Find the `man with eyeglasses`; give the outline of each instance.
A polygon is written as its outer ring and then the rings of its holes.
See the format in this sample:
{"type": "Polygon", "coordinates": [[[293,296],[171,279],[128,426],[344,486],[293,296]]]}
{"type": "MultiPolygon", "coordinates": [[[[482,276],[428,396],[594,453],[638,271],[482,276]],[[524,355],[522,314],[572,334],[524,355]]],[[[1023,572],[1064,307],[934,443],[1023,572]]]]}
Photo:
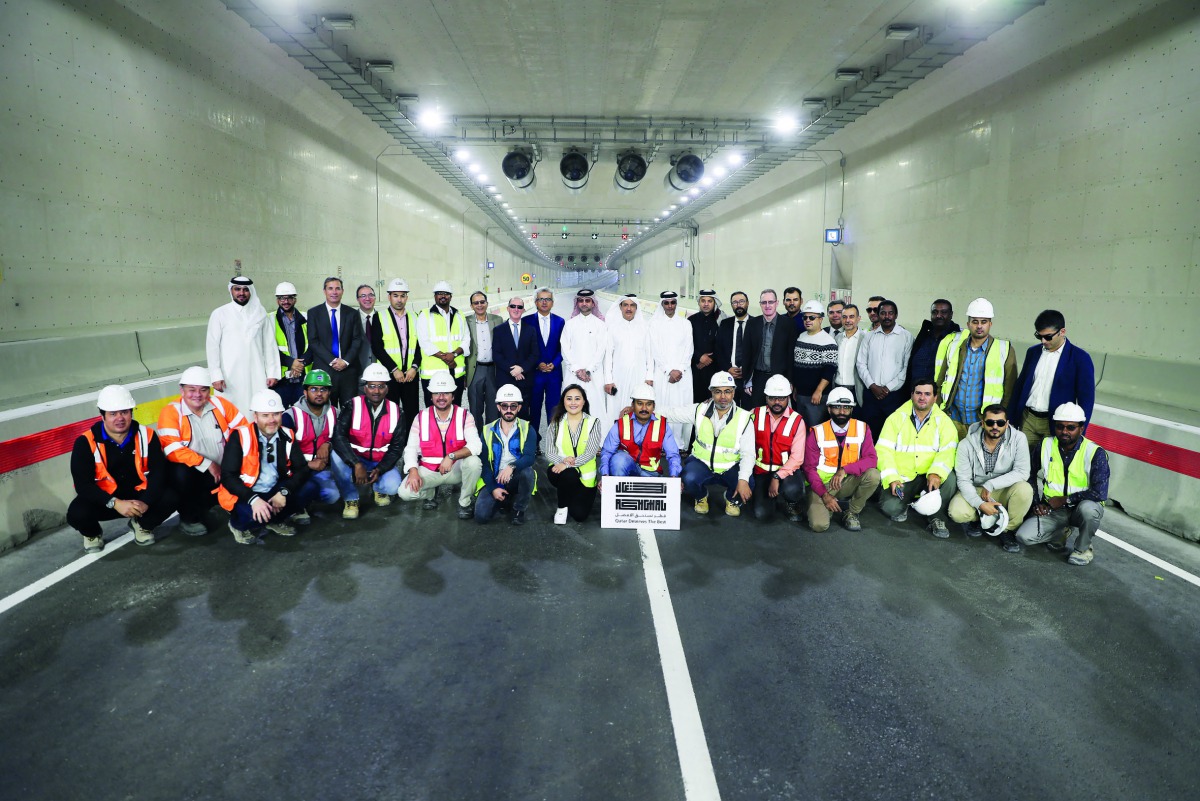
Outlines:
{"type": "MultiPolygon", "coordinates": [[[[492,338],[495,361],[495,382],[515,385],[525,400],[533,396],[533,378],[537,371],[538,351],[537,335],[533,325],[526,323],[524,299],[512,296],[507,303],[507,320],[498,322],[494,327],[492,338]]],[[[497,419],[494,389],[488,397],[490,404],[486,416],[486,423],[497,419]]],[[[520,415],[523,419],[529,419],[529,406],[523,404],[520,415]]],[[[478,415],[476,419],[477,428],[482,430],[484,423],[478,415]]],[[[473,399],[471,406],[473,414],[476,407],[473,399]]]]}
{"type": "Polygon", "coordinates": [[[543,408],[547,424],[560,398],[563,378],[561,340],[566,321],[559,315],[552,313],[554,302],[553,292],[547,288],[540,288],[535,295],[536,316],[529,321],[535,326],[538,349],[538,359],[533,377],[533,393],[530,403],[530,420],[535,430],[540,428],[543,408]]]}
{"type": "Polygon", "coordinates": [[[369,284],[362,284],[356,288],[356,297],[362,328],[364,334],[359,365],[361,370],[375,361],[369,334],[372,330],[373,321],[379,316],[375,308],[376,296],[374,288],[369,284]]]}
{"type": "MultiPolygon", "coordinates": [[[[467,326],[470,337],[470,346],[466,361],[466,393],[470,412],[478,427],[482,427],[486,419],[491,419],[494,407],[496,365],[499,343],[494,330],[503,323],[503,317],[488,312],[488,297],[483,291],[476,291],[470,297],[471,314],[467,326]]],[[[513,299],[518,303],[524,308],[520,299],[513,299]]]]}
{"type": "Polygon", "coordinates": [[[786,374],[791,370],[793,362],[793,348],[798,332],[791,318],[778,314],[777,296],[773,288],[761,291],[759,302],[761,315],[750,319],[747,325],[745,342],[746,360],[744,376],[750,386],[750,402],[747,409],[757,408],[765,403],[764,383],[774,374],[786,374]]]}
{"type": "Polygon", "coordinates": [[[971,424],[980,421],[984,407],[996,404],[1006,407],[1011,398],[1016,377],[1015,352],[1008,341],[995,339],[990,334],[994,312],[991,302],[984,298],[977,298],[968,305],[968,332],[960,332],[944,337],[937,351],[935,380],[939,388],[939,401],[954,423],[961,439],[966,439],[971,424]]]}
{"type": "MultiPolygon", "coordinates": [[[[332,504],[341,499],[343,488],[337,484],[337,477],[332,469],[332,438],[336,425],[337,409],[330,401],[332,383],[325,371],[313,370],[304,378],[304,396],[283,415],[283,426],[295,432],[296,440],[311,472],[309,482],[314,485],[314,495],[321,503],[332,504]]],[[[294,515],[295,522],[306,525],[311,519],[305,508],[294,515]]]]}
{"type": "Polygon", "coordinates": [[[862,416],[878,441],[885,420],[906,401],[904,390],[913,339],[912,334],[897,323],[898,307],[892,300],[881,300],[878,306],[877,315],[881,327],[864,340],[857,353],[857,370],[865,389],[862,401],[862,416]]]}
{"type": "Polygon", "coordinates": [[[878,311],[879,305],[886,299],[881,296],[871,296],[868,300],[865,310],[869,324],[864,331],[864,333],[869,333],[879,329],[880,325],[878,318],[878,311]]]}
{"type": "Polygon", "coordinates": [[[825,418],[825,398],[836,377],[838,364],[838,346],[832,335],[821,328],[826,310],[819,301],[810,301],[803,306],[801,317],[804,329],[794,340],[792,362],[790,371],[796,410],[803,418],[808,427],[816,426],[825,418]]]}
{"type": "Polygon", "coordinates": [[[434,374],[443,370],[449,371],[456,382],[455,405],[461,405],[465,388],[466,354],[470,348],[470,336],[465,318],[451,303],[453,292],[451,285],[445,281],[438,281],[433,288],[434,304],[420,314],[417,321],[418,337],[423,354],[420,368],[425,405],[429,407],[431,400],[428,384],[434,374]]]}
{"type": "Polygon", "coordinates": [[[1008,407],[1009,421],[1025,433],[1031,450],[1031,465],[1039,462],[1043,440],[1051,435],[1049,413],[1064,403],[1076,403],[1083,409],[1086,420],[1091,418],[1095,396],[1095,377],[1092,359],[1087,352],[1068,341],[1065,317],[1058,310],[1045,310],[1035,319],[1035,335],[1040,342],[1028,350],[1021,371],[1017,378],[1014,396],[1008,407]]]}
{"type": "Polygon", "coordinates": [[[979,537],[982,531],[978,522],[981,516],[996,516],[1002,506],[1008,514],[1008,524],[999,534],[1001,547],[1008,553],[1021,550],[1014,533],[1022,523],[1032,504],[1033,492],[1029,482],[1030,466],[1027,441],[1023,433],[1008,425],[1007,414],[1002,405],[994,402],[983,409],[983,420],[972,424],[958,446],[955,464],[957,492],[950,502],[948,512],[950,518],[961,525],[967,537],[979,537]]]}
{"type": "Polygon", "coordinates": [[[374,484],[374,496],[376,507],[389,506],[402,481],[396,466],[404,452],[409,430],[403,413],[397,404],[387,399],[388,377],[385,367],[375,363],[363,371],[363,392],[339,409],[334,430],[332,468],[344,501],[343,519],[356,519],[359,515],[359,488],[374,484]]]}
{"type": "MultiPolygon", "coordinates": [[[[716,365],[718,372],[728,372],[735,381],[735,402],[742,408],[750,408],[750,398],[744,388],[748,378],[752,373],[753,367],[744,368],[747,352],[745,335],[749,319],[748,314],[749,301],[746,292],[736,291],[729,296],[732,316],[720,321],[717,340],[716,365]]],[[[700,403],[703,399],[694,402],[700,403]]]]}
{"type": "Polygon", "coordinates": [[[525,513],[536,485],[534,466],[538,451],[538,433],[524,420],[518,419],[522,398],[515,385],[507,384],[497,392],[497,402],[500,418],[486,427],[483,436],[481,484],[475,506],[475,521],[480,524],[489,523],[500,505],[512,506],[511,525],[525,525],[525,513]]]}
{"type": "Polygon", "coordinates": [[[448,372],[443,370],[435,374],[429,383],[433,404],[413,417],[404,454],[405,479],[398,491],[399,498],[405,501],[422,500],[424,511],[437,509],[437,487],[459,485],[457,516],[465,521],[472,517],[472,504],[481,470],[482,443],[473,418],[453,402],[455,382],[448,372]]]}
{"type": "Polygon", "coordinates": [[[285,407],[289,407],[297,401],[303,392],[302,380],[306,370],[304,358],[307,350],[307,318],[295,308],[297,297],[296,287],[291,282],[282,282],[277,285],[275,292],[277,307],[274,317],[274,330],[275,342],[279,352],[279,367],[280,379],[274,388],[280,395],[285,407]]]}
{"type": "Polygon", "coordinates": [[[376,314],[370,334],[374,356],[388,373],[388,400],[398,404],[407,417],[414,417],[419,407],[419,368],[422,361],[422,353],[417,332],[417,315],[406,307],[409,294],[409,287],[405,279],[395,278],[387,286],[388,308],[376,314]]]}
{"type": "Polygon", "coordinates": [[[831,514],[842,514],[842,526],[851,531],[862,531],[860,516],[868,500],[881,484],[877,454],[869,428],[862,421],[852,418],[856,400],[848,388],[838,387],[829,393],[828,404],[829,419],[808,433],[803,468],[809,483],[808,521],[811,529],[819,533],[829,530],[831,514]]]}
{"type": "Polygon", "coordinates": [[[1070,565],[1087,566],[1094,558],[1092,540],[1103,517],[1110,475],[1109,461],[1105,450],[1083,436],[1088,417],[1080,405],[1068,402],[1060,405],[1054,411],[1055,436],[1044,440],[1040,454],[1038,480],[1041,500],[1032,507],[1033,514],[1016,530],[1016,537],[1024,546],[1045,543],[1053,551],[1072,550],[1067,560],[1070,565]],[[1064,545],[1058,542],[1058,530],[1065,525],[1069,530],[1064,545]]]}

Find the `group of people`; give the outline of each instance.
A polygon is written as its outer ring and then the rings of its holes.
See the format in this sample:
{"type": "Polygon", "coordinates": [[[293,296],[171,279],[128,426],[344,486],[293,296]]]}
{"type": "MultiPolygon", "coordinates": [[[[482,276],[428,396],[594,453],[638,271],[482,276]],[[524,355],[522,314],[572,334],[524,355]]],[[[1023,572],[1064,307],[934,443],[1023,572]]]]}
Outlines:
{"type": "Polygon", "coordinates": [[[508,300],[506,318],[490,313],[485,293],[471,294],[471,315],[456,310],[448,283],[435,284],[433,306],[414,314],[403,278],[389,282],[387,308],[375,311],[372,286],[358,287],[359,309],[343,306],[341,279],[325,280],[325,303],[300,314],[292,284],[278,285],[274,318],[258,305],[251,280],[239,276],[230,282],[231,303],[214,311],[208,328],[209,367],[190,367],[180,378],[180,397],[163,408],[155,433],[133,421],[133,397],[119,385],[100,391],[98,422],[76,442],[71,464],[78,495],[67,514],[89,551],[101,550],[100,520],[127,517],[138,544],[153,543],[153,528],[178,509],[183,533],[202,536],[208,507],[222,505],[237,543],[254,544],[265,529],[287,537],[308,521],[312,502],[341,503],[344,519],[359,517],[360,492],[371,488],[376,506],[419,499],[426,510],[438,507],[438,488],[458,485],[457,516],[486,523],[504,509],[513,525],[521,525],[536,486],[539,451],[557,496],[556,523],[587,520],[606,476],[678,476],[697,514],[709,514],[709,485],[721,486],[725,513],[737,517],[750,504],[757,520],[772,519],[781,503],[788,519],[825,532],[835,515],[848,530],[861,530],[860,515],[874,496],[883,515],[902,523],[913,509],[935,537],[949,537],[945,514],[968,535],[995,534],[1006,552],[1042,541],[1069,551],[1071,564],[1088,564],[1107,494],[1108,454],[1084,436],[1095,398],[1090,356],[1067,340],[1063,314],[1047,309],[1033,323],[1040,343],[1029,349],[1019,374],[1012,343],[992,337],[993,307],[982,297],[968,305],[966,332],[954,323],[951,302],[937,299],[916,337],[899,325],[897,303],[877,296],[866,303],[867,328],[853,303],[808,301],[794,288],[759,293],[760,316],[749,316],[749,295],[735,291],[728,316],[712,289],[699,292],[698,311],[686,317],[675,292],[662,292],[648,321],[635,295],[620,298],[601,314],[591,289],[578,290],[570,317],[553,314],[554,293],[540,288],[529,315],[520,296],[508,300]]]}

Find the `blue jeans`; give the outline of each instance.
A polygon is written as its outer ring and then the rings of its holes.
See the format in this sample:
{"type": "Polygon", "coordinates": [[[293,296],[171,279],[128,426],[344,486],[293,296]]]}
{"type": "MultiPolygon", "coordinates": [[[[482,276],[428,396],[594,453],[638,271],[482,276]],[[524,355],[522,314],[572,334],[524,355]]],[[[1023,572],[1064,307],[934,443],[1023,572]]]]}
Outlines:
{"type": "MultiPolygon", "coordinates": [[[[332,456],[331,467],[337,487],[341,490],[342,499],[346,501],[359,501],[359,486],[354,483],[353,468],[346,464],[335,451],[332,456]]],[[[398,466],[380,475],[375,484],[375,492],[384,495],[395,495],[402,481],[398,466]]],[[[380,462],[363,459],[359,461],[365,468],[370,473],[380,462]]]]}
{"type": "MultiPolygon", "coordinates": [[[[714,483],[722,485],[725,489],[725,499],[728,500],[733,496],[737,486],[739,472],[737,463],[723,473],[716,474],[711,471],[707,464],[693,456],[689,456],[683,466],[682,475],[682,485],[685,492],[697,500],[707,498],[707,486],[714,483]]],[[[752,489],[754,485],[754,478],[752,474],[748,481],[752,489]]]]}
{"type": "MultiPolygon", "coordinates": [[[[509,493],[506,502],[511,500],[514,511],[524,511],[530,503],[534,486],[535,476],[533,466],[522,470],[515,471],[508,484],[503,486],[509,493]]],[[[502,502],[497,500],[485,486],[479,493],[476,500],[474,517],[477,522],[485,523],[491,520],[495,513],[497,508],[502,502]]]]}
{"type": "MultiPolygon", "coordinates": [[[[298,491],[288,495],[284,509],[271,518],[271,523],[282,522],[292,515],[304,510],[306,506],[314,500],[318,491],[316,486],[313,482],[309,481],[298,491]]],[[[262,524],[254,520],[250,504],[239,500],[235,504],[230,513],[230,525],[242,531],[247,531],[262,528],[262,524]]],[[[266,492],[258,493],[259,497],[269,500],[284,486],[284,482],[277,482],[275,486],[266,492]]]]}
{"type": "Polygon", "coordinates": [[[315,497],[322,503],[331,504],[339,500],[341,493],[332,469],[312,473],[308,485],[315,485],[315,497]]]}
{"type": "Polygon", "coordinates": [[[623,448],[619,448],[612,456],[609,463],[609,475],[620,477],[630,476],[639,477],[662,477],[662,474],[641,468],[629,454],[623,448]]]}

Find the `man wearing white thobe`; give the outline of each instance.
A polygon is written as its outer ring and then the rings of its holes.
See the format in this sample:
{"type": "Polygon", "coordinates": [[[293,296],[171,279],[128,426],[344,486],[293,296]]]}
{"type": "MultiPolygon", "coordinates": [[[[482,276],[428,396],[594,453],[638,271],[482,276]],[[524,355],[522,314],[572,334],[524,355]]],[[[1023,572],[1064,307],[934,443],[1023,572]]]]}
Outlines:
{"type": "MultiPolygon", "coordinates": [[[[652,381],[647,382],[654,386],[658,404],[665,408],[685,406],[692,403],[693,390],[690,364],[693,351],[692,328],[683,315],[677,314],[678,300],[677,292],[667,291],[661,293],[658,307],[649,324],[649,348],[652,360],[652,381]]],[[[691,424],[671,422],[671,426],[676,441],[682,450],[687,448],[691,437],[691,424]]]]}
{"type": "Polygon", "coordinates": [[[240,410],[248,409],[251,397],[260,390],[273,387],[279,379],[279,360],[272,321],[258,299],[251,278],[238,275],[228,283],[231,301],[213,311],[209,319],[206,342],[207,358],[213,388],[227,398],[240,410]]]}
{"type": "Polygon", "coordinates": [[[597,418],[602,438],[612,423],[604,387],[609,381],[610,368],[608,357],[610,348],[609,333],[602,316],[595,313],[594,292],[590,289],[580,289],[575,298],[575,313],[567,320],[561,336],[561,346],[563,361],[563,387],[577,382],[583,389],[593,415],[597,418]]]}

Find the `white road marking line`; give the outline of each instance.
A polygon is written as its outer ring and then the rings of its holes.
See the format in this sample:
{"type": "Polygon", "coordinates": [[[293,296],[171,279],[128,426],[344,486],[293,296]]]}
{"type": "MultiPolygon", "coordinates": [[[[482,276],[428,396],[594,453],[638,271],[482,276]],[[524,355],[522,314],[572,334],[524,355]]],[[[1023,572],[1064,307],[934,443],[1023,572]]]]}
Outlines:
{"type": "Polygon", "coordinates": [[[1095,536],[1109,542],[1146,561],[1166,571],[1191,583],[1196,586],[1200,587],[1200,577],[1174,565],[1139,548],[1101,530],[1097,530],[1095,536]]]}
{"type": "Polygon", "coordinates": [[[685,793],[686,801],[720,801],[720,795],[697,704],[654,532],[647,528],[638,528],[638,535],[650,605],[656,633],[665,684],[685,793]]]}
{"type": "Polygon", "coordinates": [[[128,532],[114,540],[107,542],[103,551],[81,557],[37,581],[0,600],[0,614],[4,613],[28,599],[84,568],[133,540],[133,532],[128,532]]]}

